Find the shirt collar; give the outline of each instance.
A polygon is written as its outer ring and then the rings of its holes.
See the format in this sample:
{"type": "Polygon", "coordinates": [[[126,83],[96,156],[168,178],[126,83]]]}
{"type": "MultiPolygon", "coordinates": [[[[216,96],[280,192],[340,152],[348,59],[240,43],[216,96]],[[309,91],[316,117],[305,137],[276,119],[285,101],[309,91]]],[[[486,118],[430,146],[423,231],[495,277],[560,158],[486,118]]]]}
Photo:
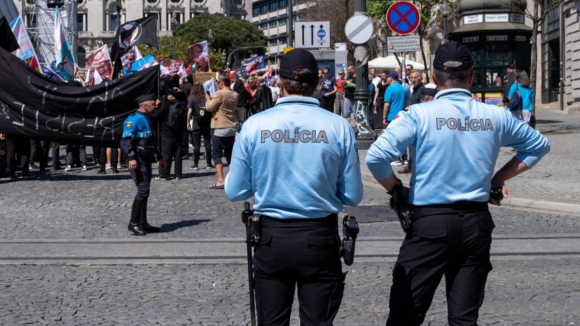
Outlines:
{"type": "Polygon", "coordinates": [[[440,91],[436,94],[435,99],[437,99],[443,96],[445,96],[453,94],[459,94],[466,95],[470,97],[471,97],[471,92],[468,90],[460,88],[451,88],[453,89],[448,89],[440,91]]]}
{"type": "Polygon", "coordinates": [[[285,97],[279,98],[276,102],[276,106],[286,103],[292,103],[301,102],[305,104],[312,104],[318,106],[319,106],[319,101],[316,99],[311,97],[297,96],[288,96],[290,97],[285,97]]]}

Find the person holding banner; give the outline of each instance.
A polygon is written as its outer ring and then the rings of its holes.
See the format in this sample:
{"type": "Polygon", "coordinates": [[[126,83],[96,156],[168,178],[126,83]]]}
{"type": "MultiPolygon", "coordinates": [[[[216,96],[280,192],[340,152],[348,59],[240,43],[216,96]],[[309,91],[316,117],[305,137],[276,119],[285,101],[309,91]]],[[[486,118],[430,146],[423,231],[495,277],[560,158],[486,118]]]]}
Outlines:
{"type": "Polygon", "coordinates": [[[149,224],[147,220],[147,204],[150,191],[150,185],[152,174],[152,163],[156,157],[160,168],[165,168],[165,161],[157,149],[155,135],[151,125],[151,121],[149,117],[156,109],[159,103],[156,95],[152,94],[138,96],[136,100],[139,104],[139,108],[137,112],[129,116],[123,123],[123,133],[121,141],[121,147],[127,157],[129,171],[137,187],[137,193],[132,205],[131,216],[128,229],[134,235],[139,236],[143,236],[149,233],[155,233],[160,231],[160,227],[154,227],[149,224]]]}

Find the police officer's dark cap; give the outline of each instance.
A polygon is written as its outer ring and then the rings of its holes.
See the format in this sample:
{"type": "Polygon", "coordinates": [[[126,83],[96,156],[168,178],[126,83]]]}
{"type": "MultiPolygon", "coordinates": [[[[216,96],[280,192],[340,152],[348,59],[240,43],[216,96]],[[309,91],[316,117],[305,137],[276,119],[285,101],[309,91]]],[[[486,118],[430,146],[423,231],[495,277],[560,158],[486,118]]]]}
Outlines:
{"type": "Polygon", "coordinates": [[[517,69],[518,68],[517,65],[512,63],[513,64],[510,64],[509,63],[508,68],[513,69],[517,69]]]}
{"type": "Polygon", "coordinates": [[[435,96],[438,92],[438,89],[428,88],[425,87],[421,89],[421,93],[422,97],[424,95],[435,97],[435,96]]]}
{"type": "Polygon", "coordinates": [[[136,100],[139,104],[140,103],[148,101],[154,101],[157,99],[157,95],[153,94],[145,94],[137,97],[136,100]]]}
{"type": "Polygon", "coordinates": [[[318,68],[316,60],[313,55],[313,54],[306,50],[302,49],[293,49],[283,55],[280,61],[279,75],[283,78],[302,82],[306,82],[318,78],[318,68]],[[300,68],[307,69],[308,71],[297,75],[292,71],[300,68]]]}
{"type": "Polygon", "coordinates": [[[390,77],[396,80],[400,77],[399,76],[398,72],[397,72],[393,70],[394,71],[390,71],[387,75],[387,77],[390,77]]]}
{"type": "Polygon", "coordinates": [[[465,45],[452,41],[440,46],[436,52],[433,64],[435,69],[443,71],[462,71],[470,69],[473,65],[473,59],[469,50],[465,45]]]}

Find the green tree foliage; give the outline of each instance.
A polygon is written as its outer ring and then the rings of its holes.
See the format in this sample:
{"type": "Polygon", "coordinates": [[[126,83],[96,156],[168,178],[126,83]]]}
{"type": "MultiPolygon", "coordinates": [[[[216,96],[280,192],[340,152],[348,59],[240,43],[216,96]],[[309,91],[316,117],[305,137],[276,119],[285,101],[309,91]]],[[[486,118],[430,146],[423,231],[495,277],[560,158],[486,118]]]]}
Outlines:
{"type": "MultiPolygon", "coordinates": [[[[212,38],[209,44],[212,59],[211,68],[214,71],[226,68],[226,60],[229,54],[236,49],[241,47],[258,46],[263,46],[267,43],[267,38],[259,28],[248,21],[229,18],[217,13],[213,14],[201,13],[178,27],[176,31],[176,59],[184,59],[188,62],[187,50],[190,45],[206,40],[209,42],[208,36],[210,28],[212,31],[212,38]]],[[[144,56],[150,54],[160,57],[172,58],[173,50],[173,36],[159,38],[159,50],[140,46],[140,50],[144,56]]],[[[234,54],[242,58],[250,57],[252,53],[260,53],[260,49],[239,51],[234,54]]]]}

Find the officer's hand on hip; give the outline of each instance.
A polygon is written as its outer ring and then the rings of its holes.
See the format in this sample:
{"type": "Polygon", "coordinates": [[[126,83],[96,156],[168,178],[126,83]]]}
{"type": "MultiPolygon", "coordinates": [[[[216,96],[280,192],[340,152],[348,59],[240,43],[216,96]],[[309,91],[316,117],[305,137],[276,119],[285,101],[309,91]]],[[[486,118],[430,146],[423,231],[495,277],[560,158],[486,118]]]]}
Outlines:
{"type": "Polygon", "coordinates": [[[162,169],[164,169],[166,167],[166,163],[164,159],[162,157],[158,162],[159,167],[162,169]]]}
{"type": "Polygon", "coordinates": [[[386,119],[383,119],[383,126],[386,128],[389,124],[386,119]]]}
{"type": "MultiPolygon", "coordinates": [[[[508,198],[508,191],[506,186],[503,180],[493,179],[491,181],[491,189],[497,188],[501,188],[501,193],[502,191],[503,198],[508,198]]],[[[489,203],[494,205],[501,206],[501,202],[495,199],[490,196],[488,201],[489,203]]]]}
{"type": "Polygon", "coordinates": [[[135,159],[128,161],[128,169],[132,171],[136,170],[138,166],[137,161],[135,159]]]}

